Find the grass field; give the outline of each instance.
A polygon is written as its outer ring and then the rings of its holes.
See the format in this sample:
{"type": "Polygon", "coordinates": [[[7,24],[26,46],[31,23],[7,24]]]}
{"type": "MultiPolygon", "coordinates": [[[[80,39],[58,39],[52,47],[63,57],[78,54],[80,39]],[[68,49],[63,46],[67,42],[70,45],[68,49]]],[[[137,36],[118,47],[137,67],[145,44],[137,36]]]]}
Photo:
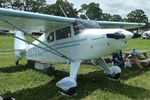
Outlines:
{"type": "MultiPolygon", "coordinates": [[[[59,100],[57,99],[66,100],[129,100],[133,99],[144,100],[150,99],[150,66],[145,67],[142,71],[140,70],[135,66],[131,68],[127,68],[122,70],[121,76],[121,80],[116,82],[115,82],[108,80],[106,76],[104,75],[102,70],[96,68],[91,65],[81,65],[80,70],[79,68],[78,80],[77,78],[78,86],[77,95],[72,97],[65,97],[57,93],[58,89],[55,85],[57,81],[58,81],[66,76],[68,76],[69,72],[68,74],[69,68],[66,72],[63,69],[65,65],[63,64],[56,64],[56,69],[54,73],[54,79],[49,72],[49,75],[48,75],[42,72],[36,71],[26,66],[26,61],[24,60],[21,61],[21,65],[17,66],[15,66],[15,62],[14,64],[16,58],[14,57],[13,53],[0,53],[0,95],[3,96],[9,96],[13,97],[17,100],[59,100]]],[[[132,39],[129,43],[128,47],[123,50],[124,51],[132,50],[133,48],[140,49],[150,50],[150,40],[134,39],[132,39]]],[[[0,49],[13,49],[13,39],[12,37],[4,36],[0,36],[0,49]]],[[[150,54],[149,52],[149,56],[150,58],[150,54]]]]}

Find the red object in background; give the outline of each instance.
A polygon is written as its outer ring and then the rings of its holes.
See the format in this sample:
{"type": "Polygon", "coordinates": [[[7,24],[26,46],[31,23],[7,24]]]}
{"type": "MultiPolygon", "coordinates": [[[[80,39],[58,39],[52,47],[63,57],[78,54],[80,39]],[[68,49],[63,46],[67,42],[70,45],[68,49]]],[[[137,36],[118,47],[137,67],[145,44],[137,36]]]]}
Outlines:
{"type": "Polygon", "coordinates": [[[32,32],[32,35],[40,36],[44,33],[39,32],[32,32]]]}

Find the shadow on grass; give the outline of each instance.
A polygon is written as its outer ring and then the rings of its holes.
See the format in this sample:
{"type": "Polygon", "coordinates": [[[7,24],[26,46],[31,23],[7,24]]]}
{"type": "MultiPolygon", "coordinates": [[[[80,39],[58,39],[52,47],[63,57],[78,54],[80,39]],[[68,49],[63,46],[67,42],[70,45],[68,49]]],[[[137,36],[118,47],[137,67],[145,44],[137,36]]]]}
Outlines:
{"type": "MultiPolygon", "coordinates": [[[[132,99],[139,99],[150,98],[150,91],[147,90],[143,88],[131,86],[120,82],[115,82],[108,80],[106,76],[100,71],[91,72],[87,74],[79,74],[77,79],[78,85],[77,96],[70,97],[66,97],[61,95],[57,92],[58,90],[55,85],[58,81],[66,76],[68,76],[68,74],[69,73],[58,70],[55,70],[55,71],[54,75],[55,79],[51,81],[51,82],[44,85],[33,88],[21,90],[13,93],[7,93],[2,96],[10,96],[16,98],[16,100],[39,100],[37,99],[44,100],[55,100],[62,99],[60,100],[80,99],[84,98],[89,95],[93,93],[96,90],[100,90],[104,92],[105,93],[109,92],[107,93],[118,94],[123,95],[132,99]]],[[[98,94],[96,95],[100,95],[102,94],[98,94]]]]}
{"type": "Polygon", "coordinates": [[[0,72],[7,73],[12,73],[17,72],[24,71],[30,68],[25,65],[20,65],[18,66],[13,66],[0,68],[0,72]]]}
{"type": "Polygon", "coordinates": [[[144,72],[150,71],[150,67],[149,66],[145,66],[144,69],[140,70],[142,69],[140,69],[136,66],[133,67],[129,68],[127,68],[123,69],[121,74],[121,78],[122,80],[126,80],[132,78],[133,78],[140,75],[146,73],[144,72]]]}
{"type": "Polygon", "coordinates": [[[82,88],[81,92],[79,88],[79,94],[83,94],[83,95],[79,97],[84,97],[90,94],[94,91],[100,89],[102,91],[104,91],[110,93],[123,95],[132,99],[137,99],[150,98],[150,91],[147,90],[143,88],[131,86],[123,83],[124,82],[116,81],[112,81],[108,80],[106,76],[105,76],[100,72],[96,72],[94,73],[90,73],[84,78],[80,79],[83,81],[80,81],[79,87],[83,87],[82,88]]]}

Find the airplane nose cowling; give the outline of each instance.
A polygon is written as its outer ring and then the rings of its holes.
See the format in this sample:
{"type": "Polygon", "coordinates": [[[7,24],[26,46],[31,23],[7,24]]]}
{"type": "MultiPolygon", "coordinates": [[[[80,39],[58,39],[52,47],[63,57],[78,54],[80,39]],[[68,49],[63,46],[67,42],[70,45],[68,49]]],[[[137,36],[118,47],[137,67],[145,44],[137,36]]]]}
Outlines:
{"type": "Polygon", "coordinates": [[[133,33],[125,30],[124,29],[123,33],[125,36],[126,40],[130,40],[133,36],[133,33]]]}

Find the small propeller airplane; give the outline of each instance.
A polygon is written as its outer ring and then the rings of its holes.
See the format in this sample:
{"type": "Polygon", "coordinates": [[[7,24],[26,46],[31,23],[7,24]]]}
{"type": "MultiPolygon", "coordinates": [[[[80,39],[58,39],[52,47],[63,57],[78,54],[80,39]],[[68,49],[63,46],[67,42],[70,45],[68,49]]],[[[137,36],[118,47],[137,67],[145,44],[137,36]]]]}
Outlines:
{"type": "Polygon", "coordinates": [[[100,66],[105,70],[103,71],[114,79],[119,79],[120,77],[121,69],[117,66],[108,67],[103,57],[111,55],[123,49],[127,45],[128,41],[132,38],[133,34],[125,29],[129,29],[134,28],[141,27],[146,24],[140,23],[118,22],[102,21],[86,20],[74,18],[69,18],[43,14],[29,12],[12,10],[13,9],[8,9],[0,8],[0,29],[16,30],[14,37],[15,37],[14,44],[14,53],[18,59],[24,58],[28,60],[32,60],[38,64],[42,64],[43,62],[52,63],[70,63],[70,75],[57,82],[56,86],[63,90],[63,93],[69,94],[73,94],[75,91],[77,86],[77,82],[76,82],[78,70],[82,61],[91,59],[100,58],[100,66]],[[39,32],[41,31],[45,33],[37,39],[29,33],[34,32],[39,32]],[[35,41],[31,43],[25,39],[24,35],[27,35],[34,39],[35,41]]]}

